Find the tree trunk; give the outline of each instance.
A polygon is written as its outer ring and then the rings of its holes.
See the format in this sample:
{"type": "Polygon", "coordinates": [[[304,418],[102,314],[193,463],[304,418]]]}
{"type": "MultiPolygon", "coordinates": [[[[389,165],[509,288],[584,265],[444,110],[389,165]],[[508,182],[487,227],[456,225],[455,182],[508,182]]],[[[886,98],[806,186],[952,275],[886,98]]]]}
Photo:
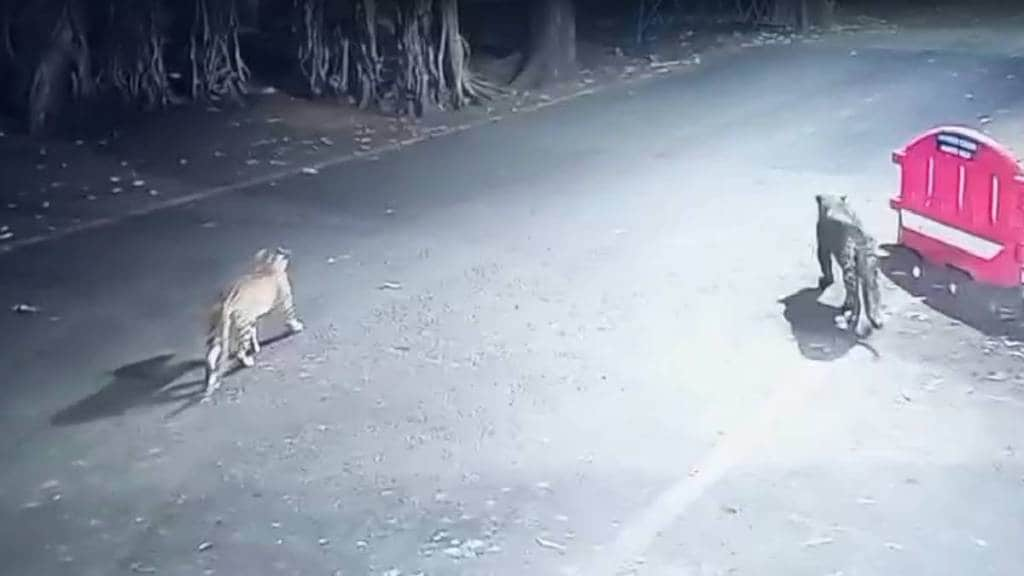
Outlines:
{"type": "Polygon", "coordinates": [[[355,11],[355,35],[354,40],[356,44],[355,89],[358,95],[357,101],[360,108],[380,105],[381,79],[383,68],[383,63],[379,49],[377,35],[377,11],[376,0],[356,0],[355,11]]]}
{"type": "Polygon", "coordinates": [[[804,33],[812,27],[823,27],[831,25],[833,18],[835,6],[835,0],[775,0],[771,19],[773,23],[791,27],[804,33]]]}
{"type": "Polygon", "coordinates": [[[396,23],[398,31],[399,70],[397,91],[399,100],[399,109],[410,115],[419,117],[430,102],[437,101],[442,86],[436,47],[432,37],[433,27],[433,0],[411,0],[398,9],[396,23]]]}
{"type": "Polygon", "coordinates": [[[835,16],[836,0],[806,0],[808,15],[808,19],[811,26],[820,27],[829,27],[833,25],[835,16]]]}
{"type": "MultiPolygon", "coordinates": [[[[85,13],[78,0],[63,0],[57,17],[45,38],[42,51],[35,64],[28,92],[28,119],[29,131],[34,134],[45,134],[54,129],[66,102],[92,96],[94,87],[91,55],[86,34],[88,29],[85,13]]],[[[32,57],[27,54],[17,54],[18,58],[32,57]]]]}
{"type": "Polygon", "coordinates": [[[575,10],[573,0],[530,0],[530,30],[527,57],[523,67],[515,81],[516,85],[522,88],[531,88],[554,82],[559,82],[570,78],[576,73],[576,33],[575,10]]]}
{"type": "Polygon", "coordinates": [[[239,21],[235,0],[195,0],[192,26],[189,45],[189,57],[192,69],[191,94],[194,100],[214,100],[229,99],[241,104],[250,72],[242,58],[238,37],[239,21]]]}
{"type": "Polygon", "coordinates": [[[101,80],[104,87],[116,92],[123,101],[133,103],[145,109],[159,108],[180,100],[173,92],[164,59],[168,40],[169,15],[159,0],[113,0],[109,8],[101,80]]]}

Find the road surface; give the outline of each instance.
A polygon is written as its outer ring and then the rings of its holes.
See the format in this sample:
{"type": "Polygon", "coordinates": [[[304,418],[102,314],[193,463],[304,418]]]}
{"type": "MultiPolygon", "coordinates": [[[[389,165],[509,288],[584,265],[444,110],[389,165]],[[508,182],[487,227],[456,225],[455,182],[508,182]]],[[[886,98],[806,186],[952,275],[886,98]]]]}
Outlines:
{"type": "Polygon", "coordinates": [[[846,193],[881,241],[892,241],[895,223],[886,203],[897,182],[888,154],[923,129],[944,122],[974,123],[981,113],[1009,126],[1023,109],[1024,63],[1010,48],[951,43],[934,34],[909,41],[868,36],[768,48],[710,59],[693,71],[599,93],[384,156],[225,195],[1,255],[0,303],[37,303],[39,314],[0,316],[0,573],[13,575],[220,574],[386,575],[443,574],[718,575],[1015,574],[1024,570],[1024,393],[1015,323],[960,322],[887,279],[884,285],[887,327],[857,346],[830,325],[841,286],[818,297],[813,249],[814,193],[846,193]],[[233,374],[213,403],[196,404],[205,306],[258,247],[279,244],[293,249],[297,307],[309,330],[265,347],[255,368],[233,374]]]}

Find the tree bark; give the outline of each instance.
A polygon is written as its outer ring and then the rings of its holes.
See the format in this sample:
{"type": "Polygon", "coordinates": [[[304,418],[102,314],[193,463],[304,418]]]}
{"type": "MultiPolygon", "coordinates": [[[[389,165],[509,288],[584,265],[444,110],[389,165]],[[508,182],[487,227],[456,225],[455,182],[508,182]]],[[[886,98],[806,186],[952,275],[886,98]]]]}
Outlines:
{"type": "Polygon", "coordinates": [[[113,0],[109,7],[102,62],[101,82],[104,87],[117,93],[123,101],[137,105],[145,109],[159,108],[181,100],[173,92],[165,62],[165,55],[168,39],[169,15],[160,0],[113,0]]]}
{"type": "Polygon", "coordinates": [[[189,54],[191,65],[191,95],[194,100],[216,100],[229,99],[241,104],[250,72],[242,58],[238,37],[239,21],[235,0],[194,0],[193,24],[190,35],[189,54]]]}
{"type": "Polygon", "coordinates": [[[377,31],[377,11],[376,0],[356,0],[355,9],[355,31],[354,40],[356,45],[355,90],[358,94],[357,101],[360,108],[366,108],[379,105],[381,90],[381,78],[383,70],[383,64],[378,44],[377,31]]]}
{"type": "Polygon", "coordinates": [[[576,75],[576,32],[575,9],[573,0],[530,0],[530,30],[527,57],[523,67],[515,81],[515,85],[522,88],[534,88],[550,83],[563,81],[576,75]]]}
{"type": "Polygon", "coordinates": [[[444,83],[441,70],[443,56],[438,49],[438,45],[433,37],[434,23],[433,0],[413,0],[406,3],[406,9],[398,11],[397,26],[399,31],[398,42],[400,66],[398,93],[401,100],[400,106],[407,114],[419,117],[431,103],[439,103],[443,97],[444,83]]]}
{"type": "Polygon", "coordinates": [[[823,27],[831,25],[834,16],[835,0],[775,0],[771,19],[773,23],[788,26],[805,33],[812,27],[823,27]]]}
{"type": "MultiPolygon", "coordinates": [[[[56,19],[52,23],[43,41],[42,50],[35,61],[27,96],[27,106],[29,131],[33,134],[46,134],[54,129],[67,101],[90,97],[94,90],[92,60],[87,34],[88,27],[84,10],[77,0],[63,0],[60,4],[56,19]]],[[[30,58],[35,55],[29,53],[16,54],[16,58],[30,58]]]]}

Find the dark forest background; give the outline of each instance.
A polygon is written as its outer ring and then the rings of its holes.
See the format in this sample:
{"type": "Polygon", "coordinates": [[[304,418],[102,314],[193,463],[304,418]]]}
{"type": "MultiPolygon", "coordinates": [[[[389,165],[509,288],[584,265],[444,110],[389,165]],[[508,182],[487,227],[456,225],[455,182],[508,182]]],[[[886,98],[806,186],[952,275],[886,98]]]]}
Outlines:
{"type": "Polygon", "coordinates": [[[338,98],[386,113],[419,116],[429,109],[456,109],[490,99],[506,91],[536,87],[571,76],[575,68],[577,28],[592,20],[613,18],[641,44],[649,27],[667,14],[800,29],[829,24],[836,7],[834,0],[183,0],[0,0],[0,114],[18,119],[27,131],[35,134],[52,132],[72,113],[98,109],[143,111],[201,102],[244,104],[253,74],[268,77],[288,92],[310,98],[338,98]],[[475,50],[516,59],[512,80],[485,78],[469,67],[475,50]]]}

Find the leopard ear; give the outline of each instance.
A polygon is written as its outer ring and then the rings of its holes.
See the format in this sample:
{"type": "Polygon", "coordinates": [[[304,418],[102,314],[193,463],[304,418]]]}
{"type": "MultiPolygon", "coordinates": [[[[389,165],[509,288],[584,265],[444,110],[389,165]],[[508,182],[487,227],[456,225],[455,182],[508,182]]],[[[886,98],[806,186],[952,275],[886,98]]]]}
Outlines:
{"type": "Polygon", "coordinates": [[[269,256],[269,251],[264,248],[256,252],[254,256],[254,261],[262,262],[267,260],[269,256]]]}
{"type": "Polygon", "coordinates": [[[816,202],[820,205],[822,203],[823,199],[822,195],[820,194],[816,194],[815,197],[816,202]]]}
{"type": "Polygon", "coordinates": [[[840,196],[840,198],[841,202],[846,203],[847,201],[847,195],[844,194],[840,196]]]}

